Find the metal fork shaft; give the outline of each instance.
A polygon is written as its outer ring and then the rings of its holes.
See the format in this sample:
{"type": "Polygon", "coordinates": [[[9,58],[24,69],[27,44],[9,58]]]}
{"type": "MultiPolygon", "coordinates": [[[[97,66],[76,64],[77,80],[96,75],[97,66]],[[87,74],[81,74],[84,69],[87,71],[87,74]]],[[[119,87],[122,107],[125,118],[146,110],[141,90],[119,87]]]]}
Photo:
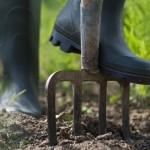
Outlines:
{"type": "Polygon", "coordinates": [[[99,64],[99,50],[100,32],[100,24],[101,16],[102,4],[103,0],[81,0],[81,5],[80,9],[81,15],[81,28],[80,26],[81,30],[81,69],[84,69],[90,72],[90,73],[94,73],[99,71],[98,62],[99,64]]]}

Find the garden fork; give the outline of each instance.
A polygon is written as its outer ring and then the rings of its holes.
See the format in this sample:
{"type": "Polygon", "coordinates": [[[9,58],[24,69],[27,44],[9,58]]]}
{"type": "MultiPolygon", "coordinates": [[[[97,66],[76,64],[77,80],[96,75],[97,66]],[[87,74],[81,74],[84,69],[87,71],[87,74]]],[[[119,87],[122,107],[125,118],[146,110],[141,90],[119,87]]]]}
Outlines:
{"type": "Polygon", "coordinates": [[[106,97],[107,81],[118,81],[123,88],[122,93],[122,100],[123,128],[123,132],[125,137],[129,137],[130,133],[129,126],[129,84],[126,80],[117,80],[99,71],[98,63],[99,61],[99,54],[100,26],[100,22],[102,6],[103,0],[81,0],[81,8],[80,6],[81,12],[81,70],[73,71],[59,71],[54,73],[50,75],[46,83],[46,88],[48,107],[48,128],[49,142],[50,146],[57,145],[56,126],[55,100],[56,88],[56,84],[61,81],[70,81],[73,86],[73,112],[74,120],[73,118],[74,135],[81,135],[82,131],[81,130],[81,116],[82,94],[82,82],[87,81],[93,81],[97,83],[99,91],[98,93],[99,111],[99,134],[104,134],[106,127],[106,97]]]}

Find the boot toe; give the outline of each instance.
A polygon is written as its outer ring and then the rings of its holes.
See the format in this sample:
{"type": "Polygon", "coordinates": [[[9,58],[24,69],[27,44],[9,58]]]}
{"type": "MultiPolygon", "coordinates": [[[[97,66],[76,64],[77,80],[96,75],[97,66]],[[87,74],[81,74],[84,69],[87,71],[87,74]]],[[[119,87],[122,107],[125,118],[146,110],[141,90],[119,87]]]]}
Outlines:
{"type": "Polygon", "coordinates": [[[0,110],[2,109],[6,109],[8,112],[17,111],[33,116],[37,118],[41,116],[42,114],[40,104],[38,100],[38,98],[30,88],[30,92],[28,91],[26,91],[20,95],[18,94],[20,90],[21,91],[23,90],[19,88],[19,86],[13,83],[11,83],[11,85],[5,89],[5,93],[4,91],[0,96],[0,110]]]}
{"type": "Polygon", "coordinates": [[[24,102],[16,101],[11,105],[10,104],[8,105],[9,104],[2,106],[4,107],[0,107],[0,109],[5,108],[7,112],[14,112],[16,111],[24,113],[35,117],[38,118],[42,115],[41,109],[39,104],[35,104],[35,105],[32,104],[26,100],[24,102]]]}
{"type": "Polygon", "coordinates": [[[42,115],[41,108],[37,99],[35,100],[37,101],[31,102],[27,100],[26,101],[26,97],[24,102],[22,98],[20,102],[18,100],[18,104],[17,101],[15,105],[14,103],[14,107],[18,109],[18,111],[19,111],[26,114],[33,116],[37,118],[41,116],[42,115]]]}

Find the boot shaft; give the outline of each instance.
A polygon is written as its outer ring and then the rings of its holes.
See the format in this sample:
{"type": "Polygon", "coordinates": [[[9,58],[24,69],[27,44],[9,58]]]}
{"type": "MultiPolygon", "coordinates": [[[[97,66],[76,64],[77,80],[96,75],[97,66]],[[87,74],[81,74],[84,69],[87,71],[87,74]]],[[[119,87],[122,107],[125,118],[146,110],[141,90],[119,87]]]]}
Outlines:
{"type": "Polygon", "coordinates": [[[122,17],[123,9],[125,1],[126,0],[104,0],[103,4],[102,13],[101,31],[101,33],[102,38],[105,34],[105,37],[110,37],[108,36],[113,35],[115,37],[122,38],[122,25],[123,27],[122,22],[123,22],[122,17]]]}
{"type": "Polygon", "coordinates": [[[26,74],[35,80],[37,80],[34,82],[38,83],[38,71],[39,73],[38,66],[38,56],[39,36],[39,32],[40,10],[40,0],[4,0],[6,1],[0,0],[0,53],[0,58],[2,63],[3,69],[3,70],[2,74],[5,76],[13,78],[13,77],[17,77],[16,73],[17,75],[20,71],[20,75],[26,74]]]}
{"type": "MultiPolygon", "coordinates": [[[[123,8],[125,1],[126,0],[104,0],[103,3],[102,9],[101,28],[101,33],[102,41],[104,35],[110,37],[108,36],[112,35],[116,37],[122,37],[122,16],[123,8]]],[[[58,16],[55,25],[55,27],[57,27],[57,25],[60,30],[62,29],[61,33],[62,32],[65,31],[66,33],[68,32],[73,35],[77,33],[78,34],[80,33],[80,0],[68,0],[65,6],[61,11],[58,16]],[[78,33],[77,32],[78,30],[78,33]]],[[[80,36],[78,35],[78,36],[74,35],[79,38],[80,36]]]]}
{"type": "MultiPolygon", "coordinates": [[[[8,36],[10,38],[11,36],[14,37],[14,35],[19,34],[32,33],[29,31],[34,30],[34,34],[35,38],[38,37],[39,21],[39,15],[40,11],[39,10],[40,4],[40,0],[37,1],[33,0],[32,1],[28,0],[4,0],[6,1],[0,0],[0,39],[0,46],[2,46],[6,38],[7,40],[8,36]]],[[[31,37],[31,34],[30,36],[27,37],[31,37]]],[[[32,32],[33,34],[33,31],[32,32]]]]}
{"type": "Polygon", "coordinates": [[[56,22],[56,24],[55,25],[59,27],[61,30],[61,28],[67,32],[75,34],[73,33],[75,33],[79,31],[80,23],[80,0],[68,0],[66,4],[63,9],[62,9],[58,15],[56,22]]]}

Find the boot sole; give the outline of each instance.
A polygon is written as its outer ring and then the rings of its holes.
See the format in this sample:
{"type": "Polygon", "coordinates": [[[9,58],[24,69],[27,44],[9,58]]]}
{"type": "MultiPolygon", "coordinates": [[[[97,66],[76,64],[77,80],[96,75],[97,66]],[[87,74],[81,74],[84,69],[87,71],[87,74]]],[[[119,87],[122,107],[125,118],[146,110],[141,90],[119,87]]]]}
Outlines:
{"type": "Polygon", "coordinates": [[[50,40],[52,44],[52,45],[57,46],[59,46],[62,51],[68,53],[79,53],[79,54],[81,53],[79,49],[81,49],[80,46],[81,45],[68,38],[66,37],[68,36],[64,35],[58,31],[54,29],[53,29],[50,39],[50,40]]]}
{"type": "MultiPolygon", "coordinates": [[[[59,46],[62,51],[68,53],[81,53],[80,51],[80,47],[81,48],[79,43],[73,41],[73,39],[68,38],[67,35],[61,33],[55,29],[53,29],[50,39],[50,42],[55,46],[59,46]]],[[[100,70],[107,74],[108,75],[109,75],[119,80],[120,79],[124,79],[128,81],[129,82],[141,84],[150,84],[150,77],[146,76],[130,74],[131,73],[126,73],[116,70],[113,69],[100,64],[100,70]]]]}

